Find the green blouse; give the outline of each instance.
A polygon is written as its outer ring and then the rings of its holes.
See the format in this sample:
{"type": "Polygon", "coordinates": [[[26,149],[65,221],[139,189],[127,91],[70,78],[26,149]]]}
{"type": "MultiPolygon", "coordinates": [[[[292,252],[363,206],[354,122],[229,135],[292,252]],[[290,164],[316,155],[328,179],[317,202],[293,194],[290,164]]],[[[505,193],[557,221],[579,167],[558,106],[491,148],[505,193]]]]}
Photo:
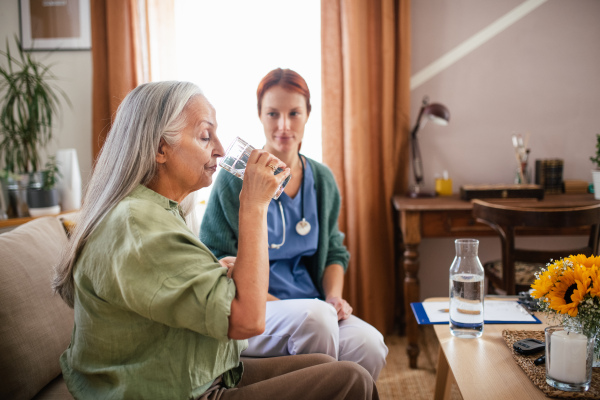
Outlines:
{"type": "Polygon", "coordinates": [[[223,373],[226,386],[235,386],[241,378],[242,368],[238,355],[247,347],[247,341],[230,340],[227,335],[231,303],[236,293],[236,287],[216,258],[188,228],[180,214],[178,204],[143,186],[139,186],[104,217],[86,243],[75,266],[75,323],[70,346],[62,355],[60,361],[66,383],[74,398],[91,399],[128,399],[132,398],[183,399],[199,397],[216,378],[223,373]]]}

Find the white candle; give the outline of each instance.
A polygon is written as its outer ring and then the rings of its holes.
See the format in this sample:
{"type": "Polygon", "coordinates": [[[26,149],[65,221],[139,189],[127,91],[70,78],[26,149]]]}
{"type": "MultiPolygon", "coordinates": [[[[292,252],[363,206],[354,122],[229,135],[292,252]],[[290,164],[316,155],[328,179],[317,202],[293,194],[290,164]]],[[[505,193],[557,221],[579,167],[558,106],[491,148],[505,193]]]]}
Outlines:
{"type": "Polygon", "coordinates": [[[586,360],[587,356],[587,337],[582,334],[560,330],[552,333],[550,343],[550,358],[548,374],[552,378],[558,381],[569,383],[581,383],[587,380],[586,360]]]}

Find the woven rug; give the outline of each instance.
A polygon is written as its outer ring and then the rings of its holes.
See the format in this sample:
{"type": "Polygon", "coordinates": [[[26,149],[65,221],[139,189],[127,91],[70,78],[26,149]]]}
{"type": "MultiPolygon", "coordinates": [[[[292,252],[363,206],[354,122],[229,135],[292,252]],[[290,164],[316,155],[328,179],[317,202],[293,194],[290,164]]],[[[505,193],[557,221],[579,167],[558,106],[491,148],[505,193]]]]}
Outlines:
{"type": "MultiPolygon", "coordinates": [[[[407,340],[406,336],[390,335],[384,338],[389,350],[385,365],[376,383],[381,400],[393,400],[397,399],[408,400],[431,400],[434,393],[437,361],[439,346],[432,325],[420,326],[419,342],[420,352],[417,363],[418,369],[410,369],[408,365],[408,357],[406,351],[407,340]]],[[[462,400],[462,396],[454,383],[451,390],[451,400],[462,400]]]]}
{"type": "Polygon", "coordinates": [[[546,370],[543,364],[538,366],[534,365],[534,361],[539,355],[524,356],[516,353],[512,345],[519,340],[528,338],[532,338],[544,341],[545,339],[543,331],[515,331],[503,330],[503,339],[511,351],[514,359],[523,370],[529,378],[546,396],[555,398],[584,399],[600,399],[600,368],[593,368],[592,375],[592,380],[589,391],[583,392],[568,392],[559,390],[552,387],[546,383],[546,370]]]}

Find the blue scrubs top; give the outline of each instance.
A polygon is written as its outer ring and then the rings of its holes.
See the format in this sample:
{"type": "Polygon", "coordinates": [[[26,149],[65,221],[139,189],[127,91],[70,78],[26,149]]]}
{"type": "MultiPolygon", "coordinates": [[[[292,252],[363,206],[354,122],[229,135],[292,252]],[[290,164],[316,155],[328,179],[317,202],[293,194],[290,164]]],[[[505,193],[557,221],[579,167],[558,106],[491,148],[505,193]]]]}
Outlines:
{"type": "Polygon", "coordinates": [[[300,189],[292,200],[284,191],[278,200],[272,200],[269,205],[267,218],[268,226],[268,244],[280,244],[283,240],[283,223],[278,201],[282,205],[285,218],[286,237],[284,245],[277,249],[269,249],[270,268],[269,285],[269,293],[281,299],[319,298],[320,294],[312,280],[308,271],[302,261],[302,257],[314,255],[318,246],[318,235],[317,200],[313,174],[309,163],[303,158],[305,166],[304,180],[300,189]],[[302,185],[304,189],[304,216],[311,226],[310,232],[303,237],[296,232],[296,225],[302,218],[302,185]]]}

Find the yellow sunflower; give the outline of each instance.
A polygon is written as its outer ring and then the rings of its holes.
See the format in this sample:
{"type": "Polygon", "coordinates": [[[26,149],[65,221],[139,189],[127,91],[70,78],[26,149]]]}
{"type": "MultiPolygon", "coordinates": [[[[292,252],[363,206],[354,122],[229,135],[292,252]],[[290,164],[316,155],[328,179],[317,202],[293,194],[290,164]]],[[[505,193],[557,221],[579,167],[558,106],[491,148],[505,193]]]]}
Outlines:
{"type": "Polygon", "coordinates": [[[591,280],[591,286],[589,290],[590,295],[596,297],[600,297],[600,270],[598,266],[594,265],[588,272],[591,280]]]}
{"type": "Polygon", "coordinates": [[[575,265],[581,265],[587,268],[587,269],[591,269],[594,266],[600,266],[600,256],[594,256],[586,257],[586,256],[582,254],[577,254],[579,255],[571,255],[565,259],[573,263],[575,265]]]}
{"type": "Polygon", "coordinates": [[[563,269],[568,267],[565,264],[565,260],[561,259],[562,260],[558,260],[553,263],[548,265],[548,270],[552,275],[559,276],[562,274],[563,269]]]}
{"type": "Polygon", "coordinates": [[[573,268],[567,268],[562,274],[548,294],[550,302],[550,307],[559,313],[568,314],[572,317],[576,317],[578,313],[578,307],[580,303],[589,290],[591,279],[586,268],[574,266],[573,268]]]}
{"type": "Polygon", "coordinates": [[[550,271],[543,271],[539,276],[534,282],[531,286],[534,290],[531,294],[532,297],[538,299],[546,295],[554,285],[556,280],[557,276],[550,271]]]}

